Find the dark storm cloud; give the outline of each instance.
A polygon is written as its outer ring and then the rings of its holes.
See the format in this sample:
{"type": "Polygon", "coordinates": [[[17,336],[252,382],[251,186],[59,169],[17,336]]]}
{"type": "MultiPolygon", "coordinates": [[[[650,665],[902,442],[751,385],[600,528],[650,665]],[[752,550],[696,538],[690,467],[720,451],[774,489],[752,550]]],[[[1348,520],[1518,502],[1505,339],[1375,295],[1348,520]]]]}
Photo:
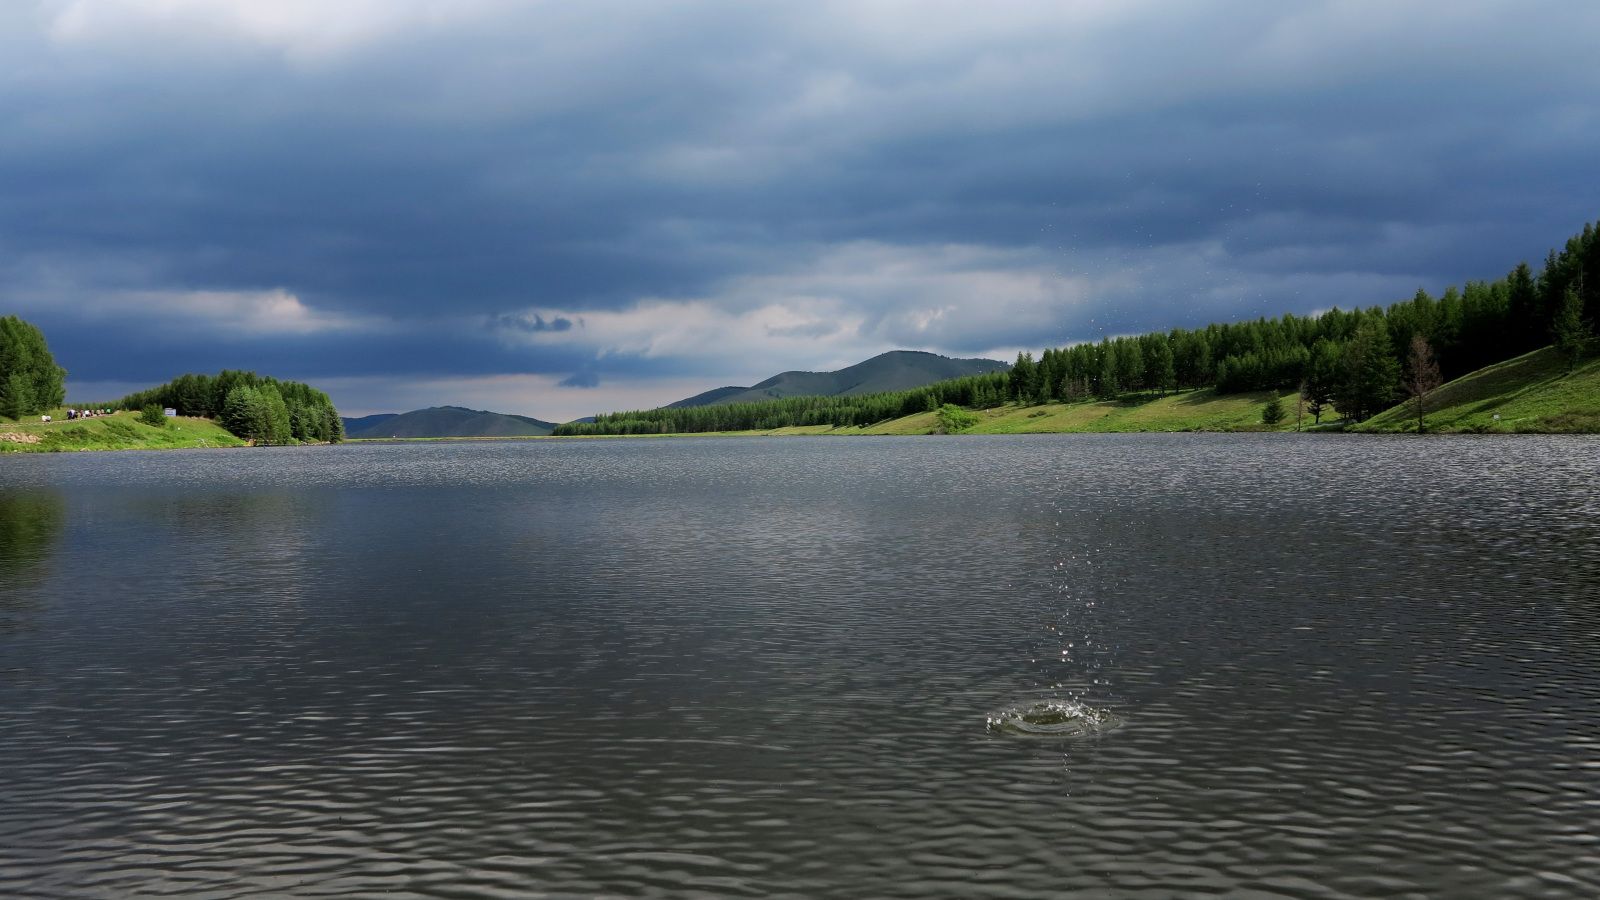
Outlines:
{"type": "Polygon", "coordinates": [[[818,368],[900,345],[967,354],[1246,316],[1385,302],[1537,258],[1596,214],[1590,176],[1600,137],[1591,53],[1600,13],[1574,4],[1229,4],[1226,15],[1193,4],[822,4],[534,5],[477,0],[450,5],[208,2],[187,0],[76,0],[0,12],[0,257],[0,298],[45,326],[68,368],[110,381],[227,365],[333,376],[538,373],[580,381],[737,370],[754,380],[783,368],[818,368]]]}
{"type": "MultiPolygon", "coordinates": [[[[224,368],[249,369],[283,377],[305,379],[372,374],[403,378],[409,375],[488,375],[510,371],[558,375],[589,362],[593,354],[584,348],[554,346],[532,355],[523,349],[485,340],[469,329],[399,329],[375,333],[356,330],[328,334],[276,335],[247,335],[222,329],[201,331],[178,328],[147,328],[135,320],[100,320],[88,325],[69,312],[42,311],[28,314],[49,336],[55,354],[74,380],[161,382],[183,371],[214,372],[224,368]]],[[[633,371],[644,366],[637,358],[621,357],[610,362],[619,371],[633,371]]]]}

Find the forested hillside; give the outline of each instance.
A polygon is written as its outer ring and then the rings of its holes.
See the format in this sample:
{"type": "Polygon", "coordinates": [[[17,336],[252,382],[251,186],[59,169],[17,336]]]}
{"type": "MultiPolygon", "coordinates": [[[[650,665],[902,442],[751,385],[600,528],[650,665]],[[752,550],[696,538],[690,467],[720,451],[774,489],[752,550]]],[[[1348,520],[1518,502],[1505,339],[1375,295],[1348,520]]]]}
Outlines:
{"type": "Polygon", "coordinates": [[[1552,250],[1537,273],[1524,262],[1496,281],[1470,281],[1435,298],[1420,288],[1413,298],[1387,306],[1328,311],[1318,316],[1289,316],[1116,338],[1020,356],[1010,371],[962,378],[910,390],[850,397],[798,397],[769,402],[623,412],[600,416],[592,423],[569,423],[556,429],[558,435],[646,434],[765,429],[807,425],[862,426],[951,404],[984,409],[1008,403],[1036,404],[1210,387],[1220,393],[1299,389],[1316,416],[1330,410],[1355,422],[1389,409],[1432,357],[1446,380],[1551,344],[1573,365],[1595,344],[1595,320],[1600,314],[1600,231],[1588,224],[1559,251],[1552,250]],[[1412,338],[1420,335],[1420,356],[1412,338]]]}
{"type": "Polygon", "coordinates": [[[166,384],[127,396],[116,404],[122,409],[137,410],[151,405],[176,409],[177,415],[218,419],[233,435],[259,444],[284,444],[310,442],[336,442],[344,438],[343,423],[327,394],[308,385],[291,381],[282,381],[245,371],[225,370],[218,375],[186,374],[166,384]]]}

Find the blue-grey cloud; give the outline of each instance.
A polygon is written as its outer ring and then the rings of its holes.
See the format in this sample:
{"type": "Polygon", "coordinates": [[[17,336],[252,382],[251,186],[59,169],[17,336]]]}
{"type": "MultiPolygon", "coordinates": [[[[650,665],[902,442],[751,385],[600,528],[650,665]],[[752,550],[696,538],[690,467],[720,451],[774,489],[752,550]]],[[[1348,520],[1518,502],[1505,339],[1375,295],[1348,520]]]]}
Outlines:
{"type": "Polygon", "coordinates": [[[1599,72],[1589,63],[1600,12],[1566,3],[1230,4],[1227,16],[1194,4],[1021,2],[983,11],[966,4],[531,4],[478,0],[450,4],[253,5],[242,0],[80,0],[0,10],[0,303],[40,322],[75,378],[131,381],[229,365],[310,377],[432,380],[521,373],[619,382],[704,374],[756,380],[782,368],[821,368],[901,345],[967,355],[1229,318],[1389,301],[1533,260],[1596,215],[1590,181],[1600,141],[1599,72]]]}
{"type": "Polygon", "coordinates": [[[765,332],[772,337],[824,338],[837,333],[841,329],[837,323],[829,321],[817,321],[791,325],[768,325],[765,332]]]}
{"type": "Polygon", "coordinates": [[[539,313],[515,315],[506,314],[496,317],[493,324],[497,327],[529,333],[548,332],[562,332],[570,330],[573,326],[573,320],[558,315],[547,320],[539,313]]]}
{"type": "Polygon", "coordinates": [[[573,388],[597,388],[600,384],[599,375],[592,370],[587,369],[572,374],[558,382],[558,386],[573,388]]]}

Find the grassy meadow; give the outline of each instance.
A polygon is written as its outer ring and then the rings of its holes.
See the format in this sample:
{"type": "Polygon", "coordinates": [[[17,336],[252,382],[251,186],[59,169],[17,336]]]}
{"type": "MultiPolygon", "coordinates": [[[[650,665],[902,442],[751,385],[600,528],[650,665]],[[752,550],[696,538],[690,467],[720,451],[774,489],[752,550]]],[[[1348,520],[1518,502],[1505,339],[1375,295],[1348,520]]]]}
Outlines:
{"type": "MultiPolygon", "coordinates": [[[[1428,397],[1424,424],[1430,432],[1600,433],[1600,359],[1585,360],[1569,373],[1566,361],[1551,348],[1544,348],[1479,370],[1442,386],[1428,397]]],[[[1414,432],[1416,428],[1415,406],[1406,401],[1348,430],[1379,433],[1414,432]]]]}
{"type": "MultiPolygon", "coordinates": [[[[1280,394],[1287,418],[1274,427],[1262,424],[1262,410],[1273,394],[1266,392],[1219,395],[1210,388],[1162,395],[1146,394],[1109,401],[1091,401],[1024,406],[1009,405],[992,409],[973,411],[980,421],[962,433],[983,434],[1218,431],[1265,431],[1294,429],[1295,394],[1280,394]]],[[[927,412],[879,423],[859,431],[866,434],[928,434],[937,431],[936,413],[927,412]]]]}
{"type": "Polygon", "coordinates": [[[175,449],[245,446],[243,442],[210,419],[177,417],[166,419],[162,428],[141,423],[137,412],[126,411],[98,417],[68,421],[64,409],[50,411],[53,421],[46,423],[33,416],[20,421],[0,417],[0,452],[55,452],[89,450],[175,449]]]}

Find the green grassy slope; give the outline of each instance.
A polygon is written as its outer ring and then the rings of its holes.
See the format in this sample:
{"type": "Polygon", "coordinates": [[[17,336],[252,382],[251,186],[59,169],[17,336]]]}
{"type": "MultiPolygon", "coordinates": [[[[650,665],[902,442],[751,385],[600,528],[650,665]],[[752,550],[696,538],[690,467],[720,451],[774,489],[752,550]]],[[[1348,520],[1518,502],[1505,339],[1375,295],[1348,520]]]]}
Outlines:
{"type": "Polygon", "coordinates": [[[48,452],[86,450],[163,449],[244,446],[243,442],[209,419],[180,417],[167,419],[164,427],[158,428],[141,423],[135,412],[121,412],[108,416],[66,422],[65,411],[57,410],[52,413],[55,421],[46,424],[33,417],[20,422],[0,418],[0,452],[48,452]]]}
{"type": "MultiPolygon", "coordinates": [[[[1022,407],[1012,406],[976,411],[981,421],[964,433],[985,434],[1034,433],[1294,430],[1294,393],[1280,395],[1289,418],[1275,427],[1261,424],[1261,412],[1271,394],[1265,393],[1219,395],[1207,389],[1157,397],[1151,396],[1114,401],[1095,401],[1022,407]]],[[[861,430],[865,434],[929,434],[936,429],[935,413],[928,412],[880,423],[861,430]]]]}
{"type": "MultiPolygon", "coordinates": [[[[1294,393],[1281,395],[1288,418],[1275,427],[1261,424],[1261,412],[1271,394],[1265,393],[1218,395],[1210,389],[1158,396],[1152,395],[1135,399],[1027,406],[1010,406],[974,412],[981,420],[965,434],[1109,432],[1238,431],[1294,430],[1294,393]]],[[[760,435],[919,435],[935,433],[937,426],[935,413],[928,411],[863,427],[798,426],[759,431],[705,433],[687,436],[760,435]]],[[[1309,428],[1312,422],[1308,416],[1303,424],[1309,428]]]]}
{"type": "MultiPolygon", "coordinates": [[[[1600,359],[1586,360],[1569,374],[1564,360],[1550,347],[1478,370],[1442,386],[1429,397],[1425,425],[1430,432],[1523,432],[1600,433],[1600,359]]],[[[1415,431],[1415,408],[1407,401],[1349,429],[1364,432],[1394,432],[1415,431]]]]}

